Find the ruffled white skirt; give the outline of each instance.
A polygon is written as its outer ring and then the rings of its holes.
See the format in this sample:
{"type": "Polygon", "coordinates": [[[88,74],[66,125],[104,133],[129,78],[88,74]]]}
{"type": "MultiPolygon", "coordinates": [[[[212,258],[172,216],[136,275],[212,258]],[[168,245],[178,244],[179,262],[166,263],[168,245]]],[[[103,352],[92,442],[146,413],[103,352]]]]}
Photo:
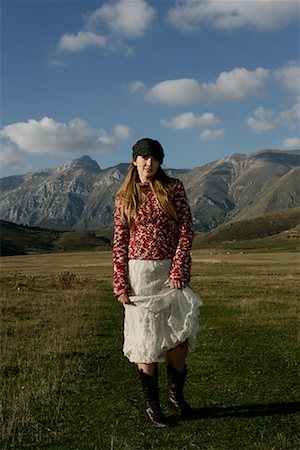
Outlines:
{"type": "Polygon", "coordinates": [[[188,346],[188,351],[192,352],[195,348],[196,342],[196,336],[199,330],[199,309],[202,304],[201,298],[188,287],[180,290],[170,288],[168,276],[171,264],[171,260],[129,260],[129,275],[132,291],[130,298],[133,305],[125,305],[124,330],[124,344],[123,348],[124,354],[132,363],[146,363],[161,362],[165,361],[167,351],[186,341],[188,346]]]}

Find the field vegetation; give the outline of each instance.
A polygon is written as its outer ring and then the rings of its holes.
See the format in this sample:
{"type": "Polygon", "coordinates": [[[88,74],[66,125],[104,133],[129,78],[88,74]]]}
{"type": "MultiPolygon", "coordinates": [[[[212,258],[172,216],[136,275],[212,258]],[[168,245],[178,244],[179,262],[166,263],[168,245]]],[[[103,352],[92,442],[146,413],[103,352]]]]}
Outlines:
{"type": "Polygon", "coordinates": [[[61,231],[38,227],[33,227],[0,220],[1,242],[1,256],[22,255],[36,253],[48,253],[53,252],[76,251],[107,250],[111,247],[112,229],[106,229],[95,231],[61,231]]]}
{"type": "Polygon", "coordinates": [[[206,233],[200,233],[196,235],[194,242],[194,248],[209,248],[213,246],[230,249],[244,249],[257,251],[259,249],[264,252],[285,251],[296,252],[300,252],[300,208],[290,208],[292,209],[266,213],[264,215],[237,221],[229,221],[206,233]]]}
{"type": "Polygon", "coordinates": [[[1,263],[1,407],[0,411],[1,449],[124,450],[142,449],[185,450],[195,449],[222,450],[295,450],[300,447],[299,386],[297,367],[299,360],[299,326],[300,264],[299,253],[287,251],[271,252],[208,248],[193,251],[192,288],[204,299],[200,321],[201,325],[196,350],[188,359],[188,375],[185,393],[189,401],[198,410],[195,419],[188,421],[180,420],[169,409],[165,399],[166,381],[164,363],[159,366],[162,407],[173,420],[170,429],[156,429],[145,423],[142,414],[142,395],[135,368],[122,355],[123,308],[113,297],[111,287],[111,251],[72,252],[2,257],[1,263]]]}

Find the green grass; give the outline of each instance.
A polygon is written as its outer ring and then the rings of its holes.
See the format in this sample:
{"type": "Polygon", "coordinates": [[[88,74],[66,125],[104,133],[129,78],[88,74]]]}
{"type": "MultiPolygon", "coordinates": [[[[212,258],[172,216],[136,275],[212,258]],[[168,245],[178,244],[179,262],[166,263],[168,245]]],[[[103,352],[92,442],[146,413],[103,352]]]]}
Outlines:
{"type": "Polygon", "coordinates": [[[300,423],[297,369],[299,354],[297,338],[300,272],[296,253],[233,253],[217,250],[193,251],[193,287],[205,301],[201,311],[201,325],[196,350],[188,359],[188,376],[185,390],[187,398],[197,410],[197,417],[190,421],[179,420],[169,409],[165,399],[166,381],[164,363],[159,368],[162,407],[174,419],[171,429],[156,429],[145,423],[142,414],[142,395],[135,367],[126,360],[122,353],[123,310],[121,305],[113,299],[111,292],[111,252],[34,255],[2,258],[1,321],[1,449],[78,449],[83,450],[140,449],[283,450],[300,448],[299,427],[300,423]]]}

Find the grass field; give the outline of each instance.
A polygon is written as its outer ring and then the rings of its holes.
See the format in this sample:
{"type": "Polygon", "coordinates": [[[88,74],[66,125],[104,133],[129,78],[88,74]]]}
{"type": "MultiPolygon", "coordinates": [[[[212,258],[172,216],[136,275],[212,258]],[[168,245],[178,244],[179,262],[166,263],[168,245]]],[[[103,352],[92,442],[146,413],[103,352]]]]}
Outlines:
{"type": "Polygon", "coordinates": [[[111,291],[111,252],[69,253],[3,257],[1,261],[1,409],[0,413],[1,433],[0,449],[78,449],[82,450],[143,449],[276,450],[300,449],[299,381],[297,367],[299,360],[299,325],[300,261],[298,253],[252,253],[230,252],[210,249],[193,251],[193,269],[192,288],[203,298],[197,348],[188,360],[189,373],[185,389],[186,397],[197,410],[197,417],[190,421],[179,420],[168,408],[165,397],[166,381],[164,363],[159,366],[162,407],[173,419],[173,426],[168,429],[156,429],[145,423],[142,416],[142,395],[135,368],[122,356],[123,308],[113,299],[111,291]]]}

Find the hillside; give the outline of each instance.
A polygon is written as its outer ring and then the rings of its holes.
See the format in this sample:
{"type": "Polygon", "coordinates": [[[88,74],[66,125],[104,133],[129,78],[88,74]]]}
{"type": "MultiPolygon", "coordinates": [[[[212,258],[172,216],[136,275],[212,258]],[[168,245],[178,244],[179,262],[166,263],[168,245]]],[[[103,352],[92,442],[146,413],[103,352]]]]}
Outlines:
{"type": "Polygon", "coordinates": [[[197,231],[208,231],[227,221],[236,221],[246,218],[256,217],[267,212],[283,210],[289,208],[300,207],[300,151],[284,152],[267,150],[246,155],[242,154],[235,154],[222,160],[213,162],[205,166],[195,169],[190,173],[182,176],[189,198],[197,231]]]}
{"type": "MultiPolygon", "coordinates": [[[[270,212],[300,207],[300,151],[263,150],[247,154],[238,153],[193,169],[165,169],[170,176],[180,178],[184,183],[190,204],[196,231],[206,232],[228,221],[233,222],[243,219],[249,219],[270,212]]],[[[8,177],[0,179],[0,218],[13,223],[59,230],[80,231],[111,228],[113,219],[114,197],[127,171],[128,164],[124,163],[107,169],[101,169],[97,163],[88,156],[84,156],[54,169],[42,169],[29,174],[8,177]]]]}
{"type": "MultiPolygon", "coordinates": [[[[296,208],[273,213],[269,213],[253,218],[224,224],[206,233],[195,233],[193,249],[214,248],[241,249],[266,249],[296,251],[300,251],[300,208],[296,208]]],[[[67,232],[20,225],[0,220],[1,232],[1,256],[36,253],[72,251],[91,251],[110,250],[112,246],[113,228],[98,231],[72,232],[67,232]]]]}
{"type": "Polygon", "coordinates": [[[65,251],[102,250],[110,249],[112,232],[105,230],[101,233],[91,232],[67,232],[35,227],[24,226],[0,220],[1,234],[1,256],[21,255],[33,253],[41,253],[65,251]]]}
{"type": "Polygon", "coordinates": [[[291,251],[300,251],[300,208],[292,209],[269,213],[249,219],[245,219],[224,224],[209,232],[196,235],[194,241],[194,248],[205,248],[220,247],[234,249],[249,249],[253,248],[276,249],[285,249],[291,251]]]}

